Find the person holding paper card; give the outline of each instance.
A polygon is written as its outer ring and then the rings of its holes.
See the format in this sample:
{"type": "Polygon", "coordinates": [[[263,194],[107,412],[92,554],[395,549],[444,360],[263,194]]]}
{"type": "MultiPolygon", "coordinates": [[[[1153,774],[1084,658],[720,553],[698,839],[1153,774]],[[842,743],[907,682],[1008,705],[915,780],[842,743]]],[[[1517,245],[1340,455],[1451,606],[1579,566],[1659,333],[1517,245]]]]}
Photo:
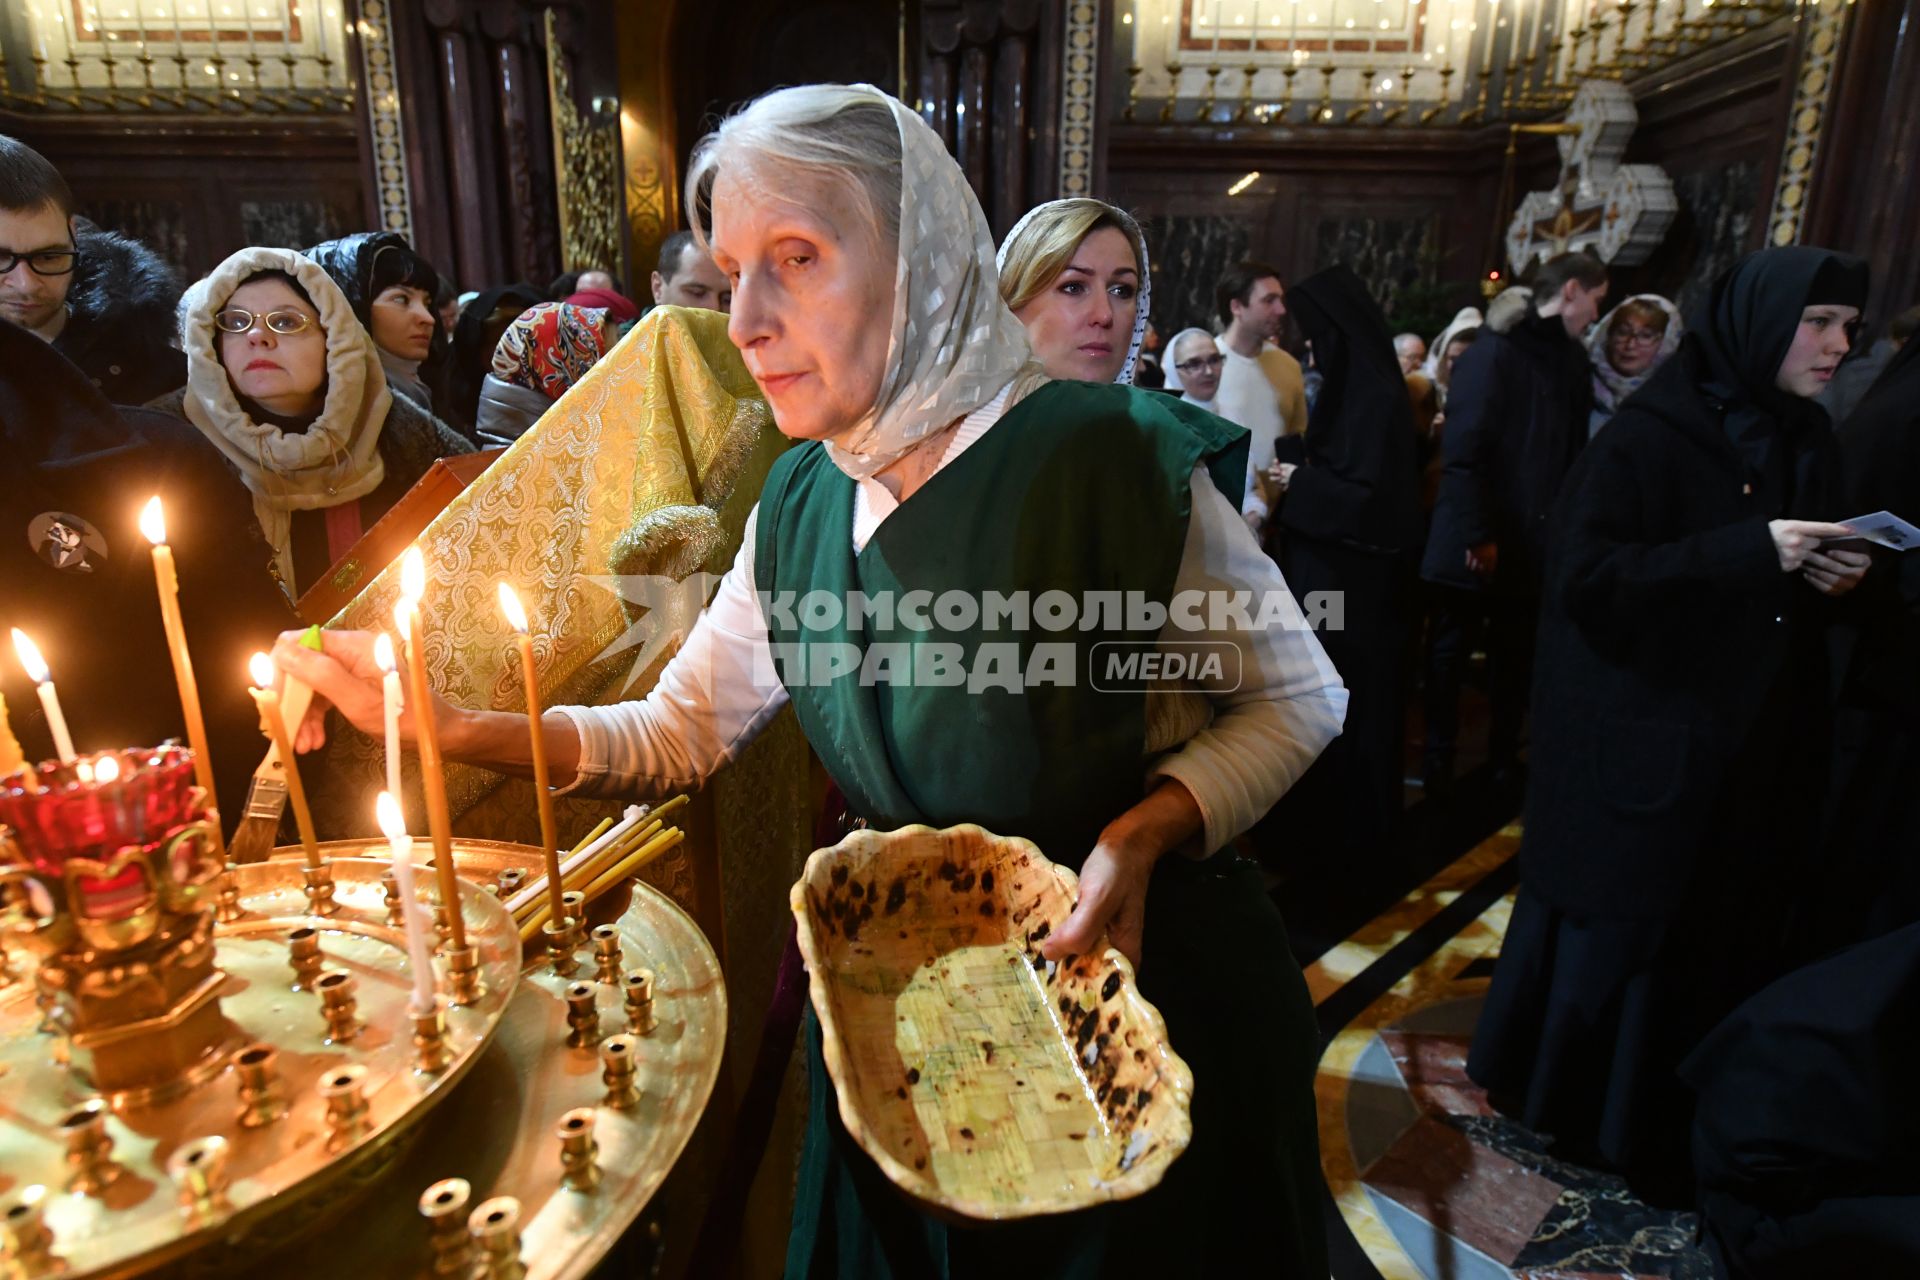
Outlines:
{"type": "Polygon", "coordinates": [[[1684,1204],[1692,1194],[1688,1146],[1691,1100],[1676,1065],[1726,1013],[1789,965],[1794,911],[1815,862],[1816,825],[1827,782],[1828,684],[1825,643],[1837,598],[1857,587],[1869,564],[1866,554],[1821,546],[1821,539],[1847,537],[1837,444],[1814,396],[1843,358],[1869,283],[1863,262],[1824,250],[1792,246],[1751,255],[1720,278],[1675,354],[1590,442],[1567,477],[1548,545],[1539,639],[1535,718],[1519,896],[1469,1061],[1470,1075],[1561,1150],[1612,1165],[1647,1199],[1684,1204]]]}

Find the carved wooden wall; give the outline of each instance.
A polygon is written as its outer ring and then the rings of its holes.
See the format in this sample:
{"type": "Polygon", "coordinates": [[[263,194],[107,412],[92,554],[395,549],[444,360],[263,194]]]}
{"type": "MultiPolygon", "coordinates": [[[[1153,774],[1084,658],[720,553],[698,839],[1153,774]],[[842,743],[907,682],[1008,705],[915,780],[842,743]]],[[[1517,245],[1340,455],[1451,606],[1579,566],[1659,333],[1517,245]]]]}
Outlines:
{"type": "Polygon", "coordinates": [[[545,50],[539,5],[510,0],[394,0],[390,8],[417,247],[463,290],[520,280],[543,284],[560,271],[545,50]]]}
{"type": "Polygon", "coordinates": [[[1002,237],[1029,207],[1058,195],[1058,141],[1064,5],[1036,0],[923,0],[920,6],[916,98],[923,115],[960,162],[989,219],[996,237],[1002,237]]]}
{"type": "Polygon", "coordinates": [[[190,279],[205,273],[236,249],[257,244],[297,248],[367,225],[368,211],[355,126],[347,117],[269,121],[168,121],[154,117],[11,116],[0,112],[0,131],[33,145],[59,168],[74,190],[80,213],[107,227],[144,240],[190,279]]]}
{"type": "MultiPolygon", "coordinates": [[[[1496,209],[1506,138],[1504,130],[1463,131],[1386,127],[1291,128],[1170,126],[1142,121],[1108,126],[1104,196],[1139,213],[1153,234],[1156,325],[1204,324],[1214,277],[1238,253],[1268,260],[1295,279],[1334,261],[1346,261],[1368,279],[1393,319],[1418,328],[1459,305],[1477,304],[1496,229],[1511,212],[1496,209]],[[1253,170],[1261,177],[1239,196],[1228,196],[1227,187],[1253,170]]],[[[1619,271],[1618,288],[1692,296],[1740,254],[1761,247],[1791,91],[1792,33],[1776,30],[1744,37],[1634,87],[1642,118],[1626,157],[1667,167],[1684,207],[1666,242],[1646,265],[1619,271]]],[[[1521,147],[1515,189],[1523,191],[1549,186],[1557,174],[1557,153],[1550,140],[1526,139],[1521,147]]]]}
{"type": "Polygon", "coordinates": [[[1842,54],[1833,103],[1823,126],[1824,138],[1803,228],[1802,241],[1848,250],[1866,257],[1873,271],[1873,294],[1867,318],[1877,325],[1920,300],[1920,225],[1913,213],[1920,205],[1920,0],[1878,0],[1855,6],[1851,30],[1842,54]]]}

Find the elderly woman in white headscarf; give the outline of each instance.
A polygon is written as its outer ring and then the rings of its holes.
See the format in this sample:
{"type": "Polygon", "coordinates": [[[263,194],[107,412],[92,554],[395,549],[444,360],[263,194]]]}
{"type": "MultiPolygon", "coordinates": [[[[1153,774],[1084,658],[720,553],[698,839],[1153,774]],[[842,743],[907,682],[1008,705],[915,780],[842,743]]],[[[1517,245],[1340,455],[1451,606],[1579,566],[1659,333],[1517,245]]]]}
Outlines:
{"type": "MultiPolygon", "coordinates": [[[[1143,1273],[1325,1277],[1312,1079],[1318,1038],[1303,982],[1259,873],[1228,846],[1292,784],[1340,729],[1346,693],[1281,580],[1236,513],[1245,434],[1172,398],[1109,383],[1051,380],[1031,368],[1026,333],[1000,299],[987,223],[959,168],[918,114],[872,86],[811,85],[771,93],[729,119],[697,149],[687,180],[691,220],[734,289],[729,331],[793,448],[774,466],[718,595],[644,701],[550,710],[542,726],[553,776],[575,794],[655,796],[696,785],[729,761],[788,703],[854,813],[875,828],[978,822],[1080,872],[1072,915],[1028,939],[1045,959],[1065,963],[1109,943],[1129,958],[1193,1075],[1193,1140],[1156,1188],[1120,1205],[996,1226],[956,1227],[913,1206],[842,1127],[835,1077],[888,1064],[827,1059],[811,1026],[812,1105],[788,1258],[789,1277],[1094,1276],[1143,1273]],[[1178,695],[1148,693],[1145,680],[1110,679],[1094,651],[1117,641],[1161,649],[1202,641],[1234,658],[1178,695]],[[1168,607],[1181,591],[1239,601],[1246,616],[1168,607]]],[[[275,656],[357,726],[379,726],[383,709],[365,635],[328,634],[320,655],[283,640],[275,656]]],[[[446,756],[521,772],[532,758],[524,718],[434,702],[446,756]]],[[[1022,1161],[1029,1136],[1004,1113],[978,1134],[908,1134],[899,1162],[967,1159],[980,1141],[1022,1161]]],[[[1004,1071],[1006,1094],[1038,1088],[1038,1076],[1004,1071]]],[[[1090,1037],[1092,1064],[1126,1048],[1090,1037]]],[[[940,1088],[906,1072],[899,1090],[940,1088]]]]}
{"type": "Polygon", "coordinates": [[[182,337],[189,368],[188,385],[148,406],[190,421],[218,448],[251,493],[256,520],[270,555],[269,569],[290,599],[298,600],[442,457],[471,452],[474,446],[410,400],[391,394],[378,350],[334,279],[311,259],[291,250],[257,247],[239,250],[188,291],[181,303],[182,337]]]}
{"type": "Polygon", "coordinates": [[[1216,399],[1225,359],[1213,334],[1199,327],[1190,327],[1177,333],[1167,347],[1166,389],[1180,394],[1183,401],[1217,415],[1216,399]]]}
{"type": "Polygon", "coordinates": [[[1125,211],[1100,200],[1082,197],[1052,201],[1029,210],[1016,224],[998,251],[1000,295],[1025,328],[1035,357],[1054,379],[1131,383],[1149,320],[1151,288],[1144,235],[1135,219],[1125,211]]]}

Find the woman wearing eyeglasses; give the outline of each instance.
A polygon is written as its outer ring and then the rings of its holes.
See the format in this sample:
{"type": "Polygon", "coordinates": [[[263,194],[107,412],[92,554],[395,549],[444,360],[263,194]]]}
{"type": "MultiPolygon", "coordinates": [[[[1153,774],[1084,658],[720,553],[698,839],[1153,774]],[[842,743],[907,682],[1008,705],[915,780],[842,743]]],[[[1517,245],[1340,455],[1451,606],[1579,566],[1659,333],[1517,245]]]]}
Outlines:
{"type": "Polygon", "coordinates": [[[1602,319],[1587,340],[1593,372],[1594,407],[1590,416],[1590,435],[1598,432],[1619,408],[1678,347],[1685,328],[1677,306],[1662,296],[1648,294],[1629,297],[1602,319]]]}
{"type": "Polygon", "coordinates": [[[336,283],[314,262],[291,250],[250,247],[230,257],[188,292],[183,302],[182,341],[190,366],[187,386],[150,406],[188,420],[218,448],[249,489],[258,526],[269,550],[271,570],[290,599],[299,599],[441,457],[472,451],[467,441],[388,387],[377,350],[336,283]]]}
{"type": "Polygon", "coordinates": [[[1209,412],[1219,414],[1216,399],[1221,375],[1225,360],[1213,335],[1201,328],[1191,327],[1177,333],[1168,347],[1166,390],[1180,394],[1183,400],[1209,412]]]}

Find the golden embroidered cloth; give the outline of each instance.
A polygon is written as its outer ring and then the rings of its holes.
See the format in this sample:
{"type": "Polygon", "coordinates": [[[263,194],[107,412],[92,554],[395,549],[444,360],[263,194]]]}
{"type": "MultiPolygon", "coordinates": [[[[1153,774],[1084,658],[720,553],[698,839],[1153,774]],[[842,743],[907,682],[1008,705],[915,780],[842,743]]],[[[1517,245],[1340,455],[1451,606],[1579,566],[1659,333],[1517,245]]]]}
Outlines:
{"type": "MultiPolygon", "coordinates": [[[[497,604],[497,582],[512,583],[530,613],[542,704],[591,704],[644,695],[676,645],[662,646],[641,672],[632,672],[639,645],[605,654],[643,611],[596,578],[651,574],[678,580],[696,572],[722,574],[738,548],[743,524],[772,461],[786,445],[726,331],[726,317],[718,313],[663,306],[645,318],[526,434],[432,521],[420,538],[429,580],[421,606],[429,679],[437,690],[456,705],[524,712],[525,700],[512,633],[497,604]]],[[[327,836],[363,835],[373,832],[373,798],[384,782],[383,744],[336,721],[315,793],[315,820],[327,836]]],[[[531,785],[469,766],[449,765],[445,774],[456,830],[477,837],[539,843],[531,785]]],[[[327,625],[333,628],[392,630],[400,569],[391,564],[327,625]]],[[[610,809],[606,802],[562,803],[560,839],[567,844],[610,809]]],[[[424,832],[417,757],[408,753],[404,775],[405,801],[412,828],[424,832]]],[[[685,629],[691,616],[654,621],[685,629]]]]}

